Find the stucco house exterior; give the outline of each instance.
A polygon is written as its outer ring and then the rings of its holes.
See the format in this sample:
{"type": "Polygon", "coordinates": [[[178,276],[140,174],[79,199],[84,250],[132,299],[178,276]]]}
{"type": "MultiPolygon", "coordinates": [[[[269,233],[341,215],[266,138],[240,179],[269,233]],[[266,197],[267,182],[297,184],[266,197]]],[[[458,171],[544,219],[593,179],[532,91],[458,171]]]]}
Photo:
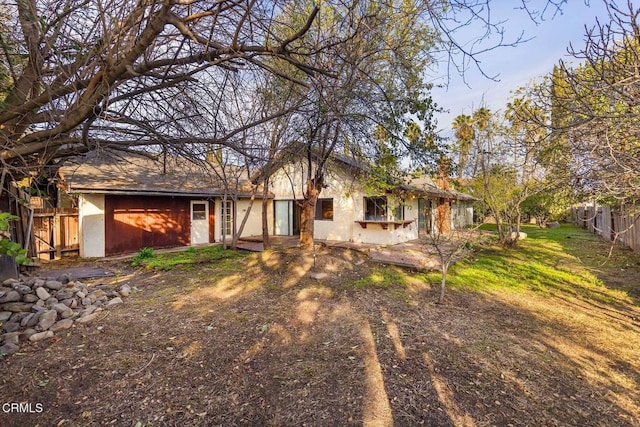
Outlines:
{"type": "MultiPolygon", "coordinates": [[[[79,229],[80,257],[101,257],[136,251],[144,247],[158,248],[197,245],[217,242],[232,237],[234,216],[242,218],[248,209],[251,196],[248,181],[240,178],[235,204],[229,190],[225,191],[221,175],[213,170],[173,156],[155,159],[149,156],[130,154],[122,156],[111,153],[95,153],[76,164],[71,163],[61,168],[59,172],[64,189],[76,199],[79,212],[79,229]]],[[[261,202],[254,203],[243,231],[242,236],[261,234],[261,202]]]]}
{"type": "MultiPolygon", "coordinates": [[[[329,170],[316,205],[314,232],[314,239],[390,245],[417,239],[422,234],[438,232],[438,215],[446,215],[451,228],[462,228],[473,224],[473,197],[458,192],[439,189],[432,180],[426,177],[415,179],[408,183],[391,186],[388,191],[373,193],[367,191],[363,183],[368,172],[366,165],[335,154],[330,160],[329,170]]],[[[299,233],[300,219],[300,209],[296,202],[302,199],[305,168],[304,162],[293,162],[284,166],[272,177],[269,188],[274,193],[273,206],[274,225],[272,235],[295,235],[299,233]]]]}
{"type": "MultiPolygon", "coordinates": [[[[248,216],[240,237],[258,236],[262,235],[262,190],[256,191],[251,204],[253,186],[239,169],[227,168],[226,173],[172,156],[154,158],[150,156],[131,154],[117,156],[111,153],[94,153],[78,162],[68,164],[59,170],[62,186],[76,201],[79,212],[79,244],[81,257],[101,257],[134,252],[144,247],[162,248],[206,244],[230,240],[248,211],[248,216]],[[225,190],[224,181],[235,183],[225,190]]],[[[388,190],[375,193],[365,190],[366,165],[336,154],[332,158],[316,208],[314,226],[314,239],[388,245],[410,241],[428,233],[438,233],[444,219],[448,229],[466,227],[473,222],[472,197],[454,191],[439,189],[431,179],[424,177],[407,183],[390,186],[388,190]]],[[[299,235],[304,169],[303,161],[284,164],[270,179],[266,205],[269,234],[279,236],[299,235]]]]}

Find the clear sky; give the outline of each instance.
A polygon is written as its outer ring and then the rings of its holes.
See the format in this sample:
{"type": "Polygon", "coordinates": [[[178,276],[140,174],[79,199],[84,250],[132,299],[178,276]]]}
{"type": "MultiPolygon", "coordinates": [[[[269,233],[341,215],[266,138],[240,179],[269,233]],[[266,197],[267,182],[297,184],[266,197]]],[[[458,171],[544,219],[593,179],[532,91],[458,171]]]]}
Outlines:
{"type": "MultiPolygon", "coordinates": [[[[502,25],[505,31],[505,43],[517,39],[520,34],[524,32],[524,38],[529,40],[514,47],[500,47],[477,56],[485,73],[490,76],[497,76],[497,81],[492,81],[481,74],[472,63],[465,74],[466,85],[461,76],[452,71],[448,87],[433,89],[433,95],[436,103],[449,112],[437,115],[438,127],[444,136],[450,134],[451,124],[454,117],[460,114],[469,114],[480,106],[485,105],[493,111],[503,110],[510,97],[510,93],[534,79],[550,72],[560,59],[570,61],[566,51],[571,42],[576,50],[584,47],[585,26],[593,27],[597,17],[603,22],[606,17],[606,11],[601,0],[591,0],[589,5],[585,5],[585,0],[569,0],[555,16],[548,12],[536,25],[525,12],[516,8],[521,4],[520,0],[493,0],[491,12],[494,22],[505,21],[502,25]]],[[[472,40],[485,31],[479,26],[467,26],[456,35],[461,40],[472,40]]],[[[442,64],[434,74],[433,84],[446,85],[446,64],[442,64]]],[[[533,0],[529,4],[540,9],[546,0],[533,0]]],[[[485,41],[485,46],[495,45],[498,41],[497,35],[485,41]]]]}

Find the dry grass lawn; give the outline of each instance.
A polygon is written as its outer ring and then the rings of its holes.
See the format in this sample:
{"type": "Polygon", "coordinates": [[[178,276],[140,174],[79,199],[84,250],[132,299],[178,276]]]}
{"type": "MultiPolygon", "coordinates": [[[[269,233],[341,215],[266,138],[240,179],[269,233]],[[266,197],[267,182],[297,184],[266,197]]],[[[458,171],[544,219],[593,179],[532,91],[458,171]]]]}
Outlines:
{"type": "Polygon", "coordinates": [[[156,268],[135,268],[123,263],[109,265],[118,271],[113,286],[126,282],[137,289],[123,304],[105,311],[103,318],[45,342],[26,346],[19,353],[0,361],[0,392],[3,402],[43,403],[43,412],[34,414],[0,413],[0,426],[211,426],[215,425],[320,426],[337,425],[400,426],[568,425],[583,426],[639,426],[640,418],[640,256],[618,248],[607,259],[608,245],[583,231],[568,226],[557,230],[528,230],[532,236],[514,251],[488,246],[478,247],[468,260],[453,267],[445,305],[435,305],[439,276],[377,265],[356,251],[323,248],[315,263],[292,248],[259,254],[193,254],[183,264],[172,266],[167,259],[156,260],[156,268]],[[310,274],[321,271],[330,275],[318,281],[310,274]]]}

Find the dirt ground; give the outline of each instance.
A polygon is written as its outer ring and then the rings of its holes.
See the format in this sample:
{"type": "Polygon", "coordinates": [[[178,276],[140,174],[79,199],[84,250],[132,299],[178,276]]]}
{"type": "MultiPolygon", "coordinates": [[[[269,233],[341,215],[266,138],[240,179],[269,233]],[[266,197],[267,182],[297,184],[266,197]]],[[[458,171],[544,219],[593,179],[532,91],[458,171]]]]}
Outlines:
{"type": "MultiPolygon", "coordinates": [[[[0,426],[215,426],[335,426],[355,425],[440,426],[529,425],[560,426],[640,426],[640,310],[637,304],[596,302],[582,295],[559,291],[551,295],[528,293],[479,293],[448,290],[446,305],[435,305],[437,290],[424,282],[422,274],[409,274],[372,263],[361,253],[345,249],[325,248],[315,261],[290,248],[207,265],[164,272],[134,270],[123,261],[107,265],[118,274],[101,283],[128,283],[136,289],[123,305],[111,308],[92,324],[74,326],[66,335],[25,347],[22,352],[0,361],[0,403],[19,402],[42,405],[42,412],[29,414],[0,412],[0,426]],[[404,277],[402,285],[381,280],[379,286],[357,286],[358,280],[373,273],[388,277],[404,277]],[[318,280],[310,276],[316,270],[330,275],[318,280]]],[[[631,265],[624,276],[640,287],[640,265],[631,265]]],[[[598,274],[615,279],[621,274],[602,267],[598,274]]]]}

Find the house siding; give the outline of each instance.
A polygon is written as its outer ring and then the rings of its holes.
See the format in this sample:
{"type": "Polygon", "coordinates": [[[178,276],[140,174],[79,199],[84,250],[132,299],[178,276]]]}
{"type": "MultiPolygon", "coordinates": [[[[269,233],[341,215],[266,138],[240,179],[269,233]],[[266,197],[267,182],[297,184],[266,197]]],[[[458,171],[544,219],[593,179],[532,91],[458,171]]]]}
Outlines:
{"type": "MultiPolygon", "coordinates": [[[[324,240],[350,241],[361,243],[369,243],[385,245],[409,241],[418,238],[418,198],[404,200],[405,210],[405,220],[415,221],[405,227],[400,226],[397,230],[392,226],[385,230],[378,224],[371,224],[365,230],[356,221],[364,220],[364,198],[371,195],[365,193],[354,177],[345,172],[331,171],[325,177],[324,187],[318,197],[324,199],[329,198],[333,199],[333,220],[314,220],[314,238],[324,240]]],[[[302,187],[304,168],[300,164],[294,166],[290,165],[275,174],[269,187],[275,194],[275,200],[302,200],[302,187]]],[[[389,207],[388,212],[388,219],[393,220],[392,213],[393,207],[401,202],[388,194],[389,207]]],[[[271,233],[274,234],[275,230],[271,228],[271,233]]]]}
{"type": "MultiPolygon", "coordinates": [[[[240,237],[242,237],[262,235],[262,199],[256,198],[253,203],[246,222],[240,237]]],[[[250,203],[250,199],[239,199],[236,203],[236,207],[235,211],[236,217],[236,230],[238,230],[249,208],[250,203]]],[[[222,218],[221,214],[222,206],[222,198],[217,198],[216,208],[211,212],[215,212],[218,219],[214,232],[215,242],[222,242],[222,218]]],[[[267,206],[270,207],[270,200],[267,206]]],[[[226,237],[230,239],[231,235],[226,237]]]]}
{"type": "Polygon", "coordinates": [[[78,201],[79,205],[79,220],[80,242],[80,257],[105,257],[105,196],[100,194],[81,194],[78,201]]]}

